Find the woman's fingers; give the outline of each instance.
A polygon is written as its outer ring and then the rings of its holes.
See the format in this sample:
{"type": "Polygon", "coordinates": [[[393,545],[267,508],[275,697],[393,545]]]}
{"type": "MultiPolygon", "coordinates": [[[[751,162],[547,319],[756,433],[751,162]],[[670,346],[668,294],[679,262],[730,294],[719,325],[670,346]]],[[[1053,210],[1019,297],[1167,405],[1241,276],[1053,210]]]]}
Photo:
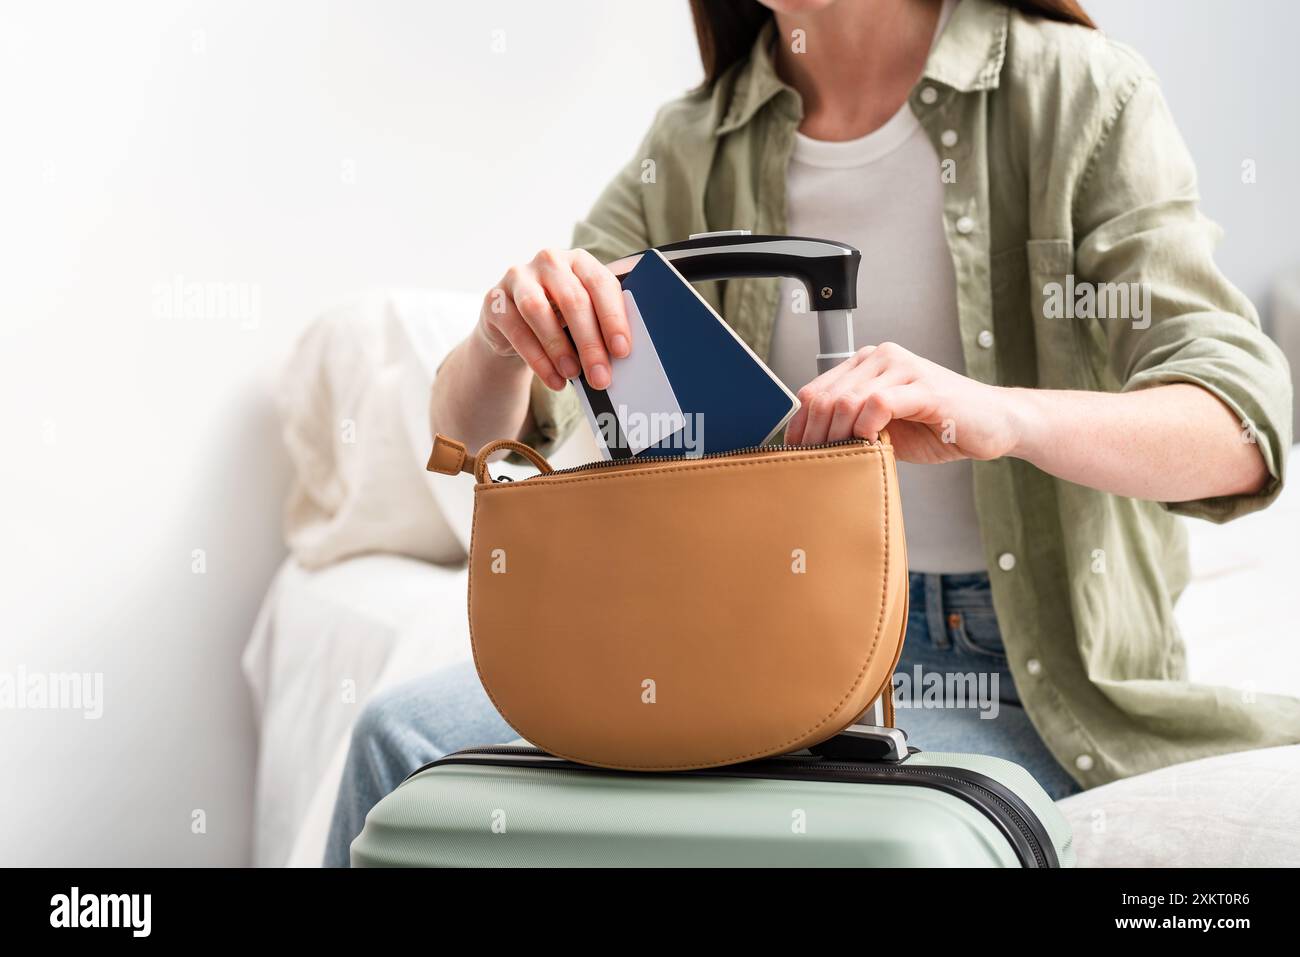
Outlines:
{"type": "Polygon", "coordinates": [[[596,389],[606,389],[610,382],[610,360],[591,300],[586,288],[573,272],[571,253],[544,251],[535,260],[541,284],[562,315],[577,352],[578,359],[589,383],[596,389]]]}
{"type": "Polygon", "coordinates": [[[855,430],[864,410],[878,394],[902,383],[905,374],[902,370],[890,368],[876,376],[860,367],[854,374],[844,381],[830,403],[830,418],[824,437],[813,441],[840,441],[861,434],[855,430]]]}
{"type": "Polygon", "coordinates": [[[851,428],[861,409],[861,402],[874,383],[885,377],[894,382],[899,376],[888,361],[880,362],[876,356],[877,346],[865,346],[848,359],[823,373],[798,392],[801,407],[787,427],[785,443],[808,445],[851,437],[851,428]]]}
{"type": "Polygon", "coordinates": [[[821,384],[813,385],[819,381],[815,380],[798,392],[800,407],[787,425],[785,443],[791,445],[811,444],[821,440],[814,437],[819,431],[823,433],[829,422],[825,417],[824,403],[830,400],[831,394],[829,387],[821,384]],[[817,405],[816,416],[813,412],[817,405]]]}
{"type": "Polygon", "coordinates": [[[617,279],[609,269],[585,250],[575,250],[573,258],[573,273],[584,285],[592,303],[602,337],[609,354],[616,358],[626,357],[631,351],[631,333],[626,314],[623,292],[617,279]]]}
{"type": "Polygon", "coordinates": [[[490,291],[485,302],[483,314],[486,321],[481,321],[479,327],[490,348],[498,355],[516,354],[552,389],[558,391],[564,387],[566,381],[547,354],[540,341],[518,310],[507,287],[507,283],[503,281],[502,285],[490,291]]]}
{"type": "Polygon", "coordinates": [[[568,379],[578,374],[578,364],[572,346],[548,300],[546,291],[530,272],[521,270],[511,281],[511,291],[514,304],[520,316],[552,365],[562,378],[568,379]]]}
{"type": "Polygon", "coordinates": [[[828,441],[830,427],[837,409],[848,403],[855,403],[854,396],[840,392],[821,392],[813,398],[809,405],[809,410],[802,439],[800,444],[811,445],[828,441]]]}
{"type": "Polygon", "coordinates": [[[932,390],[918,382],[913,382],[886,386],[866,398],[850,433],[862,438],[873,439],[894,419],[908,419],[924,415],[928,411],[933,395],[932,390]]]}
{"type": "Polygon", "coordinates": [[[832,415],[824,441],[836,441],[852,437],[854,425],[863,409],[865,398],[862,394],[855,392],[849,392],[841,395],[836,398],[832,406],[832,415]]]}
{"type": "Polygon", "coordinates": [[[793,421],[787,433],[787,443],[807,445],[843,440],[854,436],[868,437],[863,428],[874,426],[872,436],[889,421],[890,413],[885,411],[883,420],[876,424],[880,414],[864,417],[868,409],[879,409],[875,403],[882,394],[892,395],[894,389],[909,383],[909,373],[905,367],[888,366],[876,374],[864,363],[859,363],[822,387],[810,383],[810,391],[815,392],[800,410],[803,420],[801,424],[793,421]]]}
{"type": "Polygon", "coordinates": [[[830,397],[837,393],[837,385],[856,369],[860,361],[857,355],[826,371],[800,389],[797,395],[801,403],[800,408],[787,426],[785,442],[792,445],[813,444],[826,439],[809,437],[820,434],[824,436],[833,413],[826,407],[830,397]],[[817,411],[811,432],[808,423],[814,414],[814,407],[817,411]]]}
{"type": "Polygon", "coordinates": [[[805,399],[801,392],[799,396],[800,407],[788,423],[783,441],[788,445],[799,445],[804,444],[803,437],[806,431],[806,425],[811,399],[805,399]]]}
{"type": "Polygon", "coordinates": [[[631,350],[631,335],[619,283],[612,273],[585,250],[547,250],[538,253],[530,263],[509,269],[500,286],[490,292],[483,313],[483,335],[494,352],[505,354],[504,339],[548,385],[557,390],[584,371],[591,386],[600,389],[608,388],[611,380],[611,357],[625,357],[631,350]]]}

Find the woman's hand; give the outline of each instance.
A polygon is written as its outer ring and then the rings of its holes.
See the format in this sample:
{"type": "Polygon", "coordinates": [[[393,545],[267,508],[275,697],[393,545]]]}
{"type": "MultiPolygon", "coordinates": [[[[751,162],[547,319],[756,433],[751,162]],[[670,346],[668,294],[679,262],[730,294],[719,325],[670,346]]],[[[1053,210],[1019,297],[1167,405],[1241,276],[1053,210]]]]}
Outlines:
{"type": "Polygon", "coordinates": [[[980,383],[920,357],[888,341],[880,345],[863,347],[851,358],[813,380],[797,393],[802,405],[786,429],[787,444],[812,444],[854,437],[873,438],[888,425],[893,446],[900,460],[929,464],[966,458],[991,459],[1012,453],[1017,443],[1017,428],[1006,390],[980,383]]]}
{"type": "Polygon", "coordinates": [[[1268,487],[1270,474],[1248,421],[1242,421],[1216,396],[1198,385],[1177,382],[1129,392],[1113,393],[998,387],[978,382],[915,355],[891,342],[859,350],[855,356],[809,383],[798,393],[802,406],[787,428],[786,443],[805,445],[857,436],[872,439],[887,425],[898,459],[924,465],[968,458],[985,460],[1006,456],[1020,458],[1055,477],[1117,495],[1172,503],[1237,494],[1255,494],[1268,487]]]}
{"type": "Polygon", "coordinates": [[[552,389],[557,391],[582,371],[593,388],[604,389],[611,383],[610,359],[628,356],[632,344],[620,286],[613,273],[585,250],[546,250],[539,252],[529,263],[509,268],[498,285],[488,292],[481,311],[478,330],[496,356],[519,356],[552,389]],[[566,325],[573,340],[564,332],[566,325]]]}

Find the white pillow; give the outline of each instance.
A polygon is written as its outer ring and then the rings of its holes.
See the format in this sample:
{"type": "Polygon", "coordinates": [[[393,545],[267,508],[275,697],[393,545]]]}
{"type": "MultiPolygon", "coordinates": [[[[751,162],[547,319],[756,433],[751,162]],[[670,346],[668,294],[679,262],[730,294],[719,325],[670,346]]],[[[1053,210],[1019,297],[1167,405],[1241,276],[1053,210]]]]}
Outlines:
{"type": "Polygon", "coordinates": [[[1300,867],[1300,826],[1296,817],[1300,802],[1300,744],[1229,754],[1173,766],[1122,780],[1063,799],[1057,804],[1072,826],[1079,867],[1300,867]]]}
{"type": "MultiPolygon", "coordinates": [[[[303,334],[281,379],[278,397],[285,443],[296,474],[285,514],[285,538],[297,561],[307,568],[317,568],[353,555],[374,552],[396,553],[438,563],[457,563],[466,558],[465,540],[454,531],[440,499],[440,485],[423,469],[431,447],[427,403],[434,374],[445,354],[471,330],[479,309],[478,298],[458,292],[371,292],[357,302],[320,316],[303,334]]],[[[453,509],[465,508],[458,499],[448,503],[453,509]]]]}

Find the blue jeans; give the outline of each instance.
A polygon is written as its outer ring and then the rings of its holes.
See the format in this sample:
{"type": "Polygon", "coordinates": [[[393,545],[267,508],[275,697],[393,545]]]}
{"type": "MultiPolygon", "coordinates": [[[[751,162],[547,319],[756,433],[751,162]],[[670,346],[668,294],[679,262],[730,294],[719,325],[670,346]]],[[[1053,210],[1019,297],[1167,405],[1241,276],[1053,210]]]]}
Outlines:
{"type": "MultiPolygon", "coordinates": [[[[1026,767],[1055,800],[1077,791],[1077,785],[1047,750],[1022,707],[1009,671],[992,603],[988,577],[983,574],[939,575],[911,574],[910,612],[905,644],[895,677],[896,725],[908,732],[910,743],[925,750],[982,753],[1006,758],[1026,767]]],[[[519,735],[500,718],[482,689],[472,664],[467,662],[389,690],[366,706],[356,723],[326,847],[325,866],[348,866],[350,843],[359,834],[369,810],[416,768],[456,749],[511,741],[519,735]]]]}
{"type": "Polygon", "coordinates": [[[924,750],[989,754],[1007,759],[1027,769],[1055,801],[1081,790],[1078,785],[1050,753],[1023,708],[1007,660],[994,609],[988,576],[984,573],[944,575],[910,574],[910,609],[904,648],[895,673],[895,724],[907,732],[909,743],[924,750]]]}

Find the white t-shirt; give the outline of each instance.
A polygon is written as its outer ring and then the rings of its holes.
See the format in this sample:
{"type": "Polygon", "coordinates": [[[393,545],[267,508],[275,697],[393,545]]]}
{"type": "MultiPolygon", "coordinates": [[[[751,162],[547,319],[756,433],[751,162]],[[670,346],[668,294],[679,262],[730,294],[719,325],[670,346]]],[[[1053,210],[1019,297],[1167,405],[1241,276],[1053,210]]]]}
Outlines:
{"type": "MultiPolygon", "coordinates": [[[[892,341],[923,357],[963,374],[965,369],[958,324],[954,267],[943,229],[943,190],[939,156],[907,103],[880,128],[857,140],[838,142],[817,141],[797,133],[787,176],[787,233],[847,242],[862,252],[854,324],[855,346],[892,341]]],[[[979,572],[987,568],[974,505],[972,462],[964,460],[938,465],[897,464],[911,571],[931,573],[979,572]]],[[[798,282],[784,281],[768,363],[788,387],[795,391],[816,377],[817,328],[798,282]],[[805,312],[793,312],[801,299],[805,312]]],[[[940,29],[953,3],[946,3],[940,29]]]]}

